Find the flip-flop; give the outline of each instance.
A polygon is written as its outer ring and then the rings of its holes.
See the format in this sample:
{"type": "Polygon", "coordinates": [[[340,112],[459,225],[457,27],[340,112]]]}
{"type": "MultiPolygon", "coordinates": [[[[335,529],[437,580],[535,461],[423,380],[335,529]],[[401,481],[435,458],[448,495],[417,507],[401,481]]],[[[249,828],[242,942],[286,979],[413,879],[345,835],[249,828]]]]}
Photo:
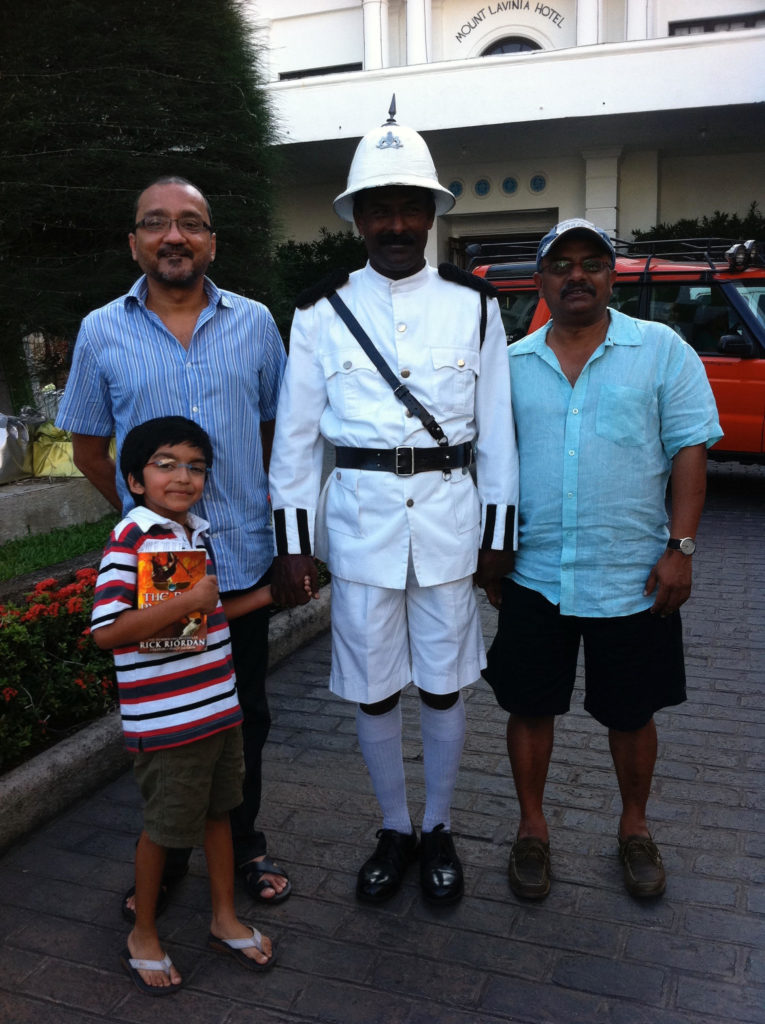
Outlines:
{"type": "MultiPolygon", "coordinates": [[[[185,864],[185,870],[176,873],[172,878],[163,879],[158,895],[155,913],[155,919],[165,912],[169,904],[169,899],[172,892],[188,872],[188,864],[185,864]]],[[[121,903],[121,914],[124,920],[133,926],[136,922],[135,911],[127,905],[128,900],[135,896],[135,883],[123,895],[121,903]]]]}
{"type": "Polygon", "coordinates": [[[265,971],[270,969],[276,961],[276,949],[272,946],[272,956],[263,964],[245,954],[242,950],[253,947],[262,953],[262,935],[256,928],[251,927],[252,937],[237,939],[221,939],[209,932],[207,945],[212,950],[230,956],[247,969],[257,971],[265,971]]]}
{"type": "Polygon", "coordinates": [[[288,898],[292,890],[292,885],[285,870],[284,870],[267,857],[261,861],[250,861],[242,865],[238,869],[249,895],[261,905],[277,904],[282,902],[288,898]],[[284,878],[287,884],[282,891],[271,897],[266,897],[261,894],[268,888],[273,888],[266,875],[274,875],[284,878]]]}
{"type": "Polygon", "coordinates": [[[169,977],[172,964],[170,957],[166,953],[162,960],[150,960],[131,957],[129,950],[126,946],[120,956],[120,962],[140,992],[146,995],[157,997],[175,994],[183,987],[183,982],[165,986],[153,986],[144,981],[139,972],[140,970],[161,971],[169,977]]]}
{"type": "MultiPolygon", "coordinates": [[[[127,905],[129,899],[135,896],[135,883],[125,893],[122,898],[121,907],[121,913],[124,920],[133,925],[136,923],[135,910],[127,905]]],[[[160,888],[157,899],[155,913],[155,917],[159,917],[167,909],[169,902],[168,887],[163,884],[160,888]]]]}

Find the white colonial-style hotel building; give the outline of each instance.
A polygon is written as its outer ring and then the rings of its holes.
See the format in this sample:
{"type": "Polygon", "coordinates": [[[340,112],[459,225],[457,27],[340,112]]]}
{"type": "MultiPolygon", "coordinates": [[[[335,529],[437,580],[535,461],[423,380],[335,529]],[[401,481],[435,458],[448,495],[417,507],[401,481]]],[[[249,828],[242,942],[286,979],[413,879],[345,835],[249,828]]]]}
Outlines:
{"type": "Polygon", "coordinates": [[[754,199],[765,211],[765,10],[752,0],[364,0],[249,0],[248,11],[256,30],[284,157],[284,186],[279,211],[281,236],[301,241],[315,238],[320,228],[342,229],[330,202],[342,189],[358,138],[386,119],[392,93],[396,94],[399,122],[421,131],[430,146],[441,181],[457,195],[456,207],[432,231],[428,258],[459,260],[466,243],[540,235],[561,217],[585,216],[623,239],[654,224],[721,211],[744,214],[754,199]]]}

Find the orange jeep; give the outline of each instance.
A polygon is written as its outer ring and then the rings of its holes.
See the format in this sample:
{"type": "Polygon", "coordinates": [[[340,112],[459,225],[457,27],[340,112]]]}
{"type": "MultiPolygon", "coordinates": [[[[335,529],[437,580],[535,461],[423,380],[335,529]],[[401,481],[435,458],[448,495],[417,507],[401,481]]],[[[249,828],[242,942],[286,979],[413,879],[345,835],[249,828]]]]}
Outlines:
{"type": "MultiPolygon", "coordinates": [[[[610,305],[628,315],[667,324],[695,348],[704,363],[717,403],[724,438],[710,450],[710,458],[765,463],[765,263],[754,242],[734,242],[723,238],[640,242],[616,241],[616,279],[610,305]]],[[[537,242],[468,245],[472,272],[492,283],[498,289],[500,306],[509,344],[542,326],[549,318],[547,306],[538,296],[533,283],[537,242]]]]}

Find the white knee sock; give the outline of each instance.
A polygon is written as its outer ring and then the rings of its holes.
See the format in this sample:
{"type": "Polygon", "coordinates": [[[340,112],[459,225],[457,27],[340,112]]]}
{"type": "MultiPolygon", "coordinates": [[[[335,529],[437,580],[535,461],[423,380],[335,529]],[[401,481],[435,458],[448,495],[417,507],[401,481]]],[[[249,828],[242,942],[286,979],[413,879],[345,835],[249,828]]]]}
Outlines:
{"type": "Polygon", "coordinates": [[[450,811],[453,792],[456,783],[465,735],[465,711],[461,693],[456,703],[446,710],[435,709],[420,701],[420,713],[425,775],[426,800],[422,832],[432,831],[437,825],[442,824],[446,830],[450,830],[450,811]]]}
{"type": "Polygon", "coordinates": [[[375,793],[383,813],[383,828],[406,834],[411,833],[411,822],[407,804],[405,776],[402,749],[402,717],[400,703],[392,711],[379,715],[369,715],[358,708],[356,717],[357,733],[362,753],[366,762],[375,793]]]}

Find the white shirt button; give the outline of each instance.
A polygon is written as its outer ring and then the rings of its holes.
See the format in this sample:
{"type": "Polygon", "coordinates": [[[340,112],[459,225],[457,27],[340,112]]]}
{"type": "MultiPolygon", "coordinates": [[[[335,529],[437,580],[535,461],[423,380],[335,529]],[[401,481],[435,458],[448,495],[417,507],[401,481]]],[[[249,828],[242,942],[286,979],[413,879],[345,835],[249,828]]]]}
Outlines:
{"type": "Polygon", "coordinates": [[[347,370],[351,368],[352,366],[352,362],[351,360],[347,360],[343,362],[343,368],[347,370]]]}
{"type": "Polygon", "coordinates": [[[404,323],[398,323],[396,329],[398,333],[402,333],[406,332],[408,326],[404,323]]]}

